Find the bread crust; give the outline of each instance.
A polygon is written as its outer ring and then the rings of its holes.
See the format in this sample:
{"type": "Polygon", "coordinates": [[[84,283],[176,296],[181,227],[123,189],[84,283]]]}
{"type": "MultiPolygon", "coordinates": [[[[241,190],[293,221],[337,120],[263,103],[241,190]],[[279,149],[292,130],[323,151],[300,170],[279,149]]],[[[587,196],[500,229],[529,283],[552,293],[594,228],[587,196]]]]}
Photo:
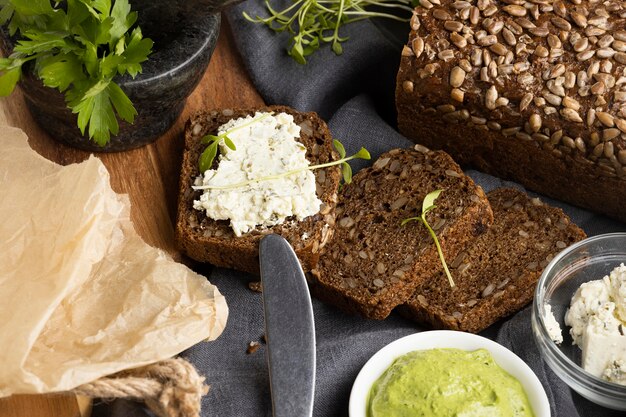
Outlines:
{"type": "Polygon", "coordinates": [[[221,267],[234,269],[259,275],[258,246],[263,236],[272,233],[285,237],[293,247],[305,271],[315,267],[319,259],[319,252],[332,237],[338,188],[341,175],[340,168],[336,166],[314,171],[317,187],[317,195],[323,203],[319,213],[309,217],[300,222],[289,219],[282,224],[267,228],[260,227],[240,237],[235,236],[227,221],[217,221],[207,218],[204,212],[193,209],[193,201],[201,196],[201,191],[195,191],[190,187],[199,175],[198,160],[205,146],[199,141],[204,135],[216,133],[219,126],[223,125],[231,119],[253,115],[258,111],[284,112],[292,115],[296,124],[302,127],[300,140],[307,148],[307,159],[313,164],[323,163],[337,160],[338,156],[332,145],[332,137],[325,122],[315,113],[302,113],[285,106],[272,106],[246,109],[229,109],[200,112],[191,117],[185,128],[185,144],[179,188],[179,199],[175,234],[176,244],[183,253],[193,259],[221,267]]]}
{"type": "Polygon", "coordinates": [[[623,4],[618,2],[592,3],[584,0],[572,5],[557,1],[547,7],[529,2],[521,5],[498,1],[473,3],[447,2],[430,8],[418,7],[411,23],[412,29],[402,57],[397,79],[396,96],[399,129],[406,136],[431,148],[447,150],[461,166],[470,166],[499,177],[516,181],[533,191],[625,221],[626,181],[626,24],[623,4]]]}

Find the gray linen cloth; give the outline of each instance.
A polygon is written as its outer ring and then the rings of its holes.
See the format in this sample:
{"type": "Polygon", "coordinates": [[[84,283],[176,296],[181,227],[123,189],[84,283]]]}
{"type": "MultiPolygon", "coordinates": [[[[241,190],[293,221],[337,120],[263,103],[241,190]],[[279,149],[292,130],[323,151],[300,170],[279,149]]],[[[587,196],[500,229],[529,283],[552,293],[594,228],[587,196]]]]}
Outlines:
{"type": "MultiPolygon", "coordinates": [[[[265,15],[260,0],[250,0],[231,9],[227,14],[233,30],[236,43],[255,86],[268,104],[286,104],[302,111],[315,111],[328,121],[333,135],[344,143],[349,154],[364,146],[371,152],[374,159],[387,149],[410,146],[410,142],[394,129],[394,86],[401,48],[408,31],[408,24],[397,25],[370,21],[360,22],[345,28],[344,33],[351,37],[341,56],[336,56],[326,47],[310,57],[306,67],[296,63],[284,52],[288,41],[285,33],[277,35],[263,26],[251,24],[242,18],[242,12],[265,15]]],[[[216,342],[198,344],[184,354],[206,377],[211,389],[203,401],[202,416],[271,416],[271,406],[264,344],[255,354],[245,354],[250,341],[261,341],[264,326],[261,295],[248,289],[247,283],[259,278],[233,271],[220,269],[211,271],[207,266],[203,271],[225,296],[230,308],[230,315],[225,332],[216,342]]],[[[374,321],[348,315],[313,299],[317,344],[317,376],[314,416],[347,416],[348,400],[352,384],[360,369],[375,352],[393,340],[422,330],[413,323],[393,314],[385,321],[374,321]]],[[[550,401],[553,416],[562,417],[618,416],[623,414],[596,406],[570,390],[543,362],[533,340],[530,319],[530,307],[488,329],[483,334],[512,350],[528,363],[543,383],[550,401]]],[[[600,216],[542,197],[544,201],[563,208],[589,235],[626,230],[624,225],[600,216]]],[[[113,403],[97,406],[94,416],[111,416],[120,417],[149,415],[136,404],[118,401],[113,403]]],[[[475,171],[468,171],[469,175],[487,191],[506,185],[521,187],[475,171]]],[[[359,161],[353,166],[357,169],[371,162],[359,161]]]]}

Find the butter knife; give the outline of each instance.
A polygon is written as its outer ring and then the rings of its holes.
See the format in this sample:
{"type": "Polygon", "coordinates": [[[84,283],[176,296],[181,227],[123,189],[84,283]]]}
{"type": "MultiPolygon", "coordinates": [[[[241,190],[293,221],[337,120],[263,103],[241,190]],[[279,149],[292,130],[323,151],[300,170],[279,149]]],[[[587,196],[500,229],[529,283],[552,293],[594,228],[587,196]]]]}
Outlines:
{"type": "Polygon", "coordinates": [[[285,239],[277,235],[268,235],[261,240],[259,253],[264,311],[268,362],[273,413],[273,417],[312,417],[315,382],[316,352],[315,347],[315,329],[311,299],[303,271],[293,249],[285,239]]]}

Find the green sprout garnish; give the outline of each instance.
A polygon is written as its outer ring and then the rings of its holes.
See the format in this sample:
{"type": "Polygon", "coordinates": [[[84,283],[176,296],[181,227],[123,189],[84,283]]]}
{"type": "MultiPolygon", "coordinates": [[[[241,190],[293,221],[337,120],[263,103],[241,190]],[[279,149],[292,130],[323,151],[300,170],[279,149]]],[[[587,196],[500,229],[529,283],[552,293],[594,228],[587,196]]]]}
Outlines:
{"type": "Polygon", "coordinates": [[[212,167],[215,157],[217,156],[218,146],[221,140],[224,140],[225,145],[232,150],[236,150],[236,147],[229,135],[239,130],[249,127],[258,122],[272,115],[274,113],[267,113],[261,116],[239,126],[233,128],[219,135],[206,135],[200,141],[205,144],[209,144],[209,146],[204,150],[199,159],[199,168],[201,173],[203,173],[212,167]]]}
{"type": "Polygon", "coordinates": [[[358,152],[353,155],[346,157],[345,147],[337,140],[333,140],[333,144],[340,155],[341,159],[323,164],[313,165],[308,166],[278,174],[258,178],[234,184],[221,186],[212,186],[208,185],[198,186],[193,186],[193,190],[226,190],[244,187],[255,183],[283,178],[304,171],[311,171],[338,165],[342,165],[342,171],[344,182],[348,184],[352,181],[352,170],[347,162],[356,159],[368,160],[371,159],[370,153],[363,147],[358,152]]]}
{"type": "Polygon", "coordinates": [[[293,0],[292,4],[281,10],[277,10],[270,4],[270,0],[265,0],[265,5],[268,16],[264,17],[258,16],[252,17],[244,11],[243,16],[250,22],[263,24],[276,32],[288,32],[291,37],[288,53],[297,63],[306,64],[306,57],[312,54],[325,44],[330,44],[332,51],[337,55],[341,55],[343,51],[342,43],[348,40],[348,36],[340,36],[340,27],[355,22],[373,17],[391,19],[401,21],[408,21],[413,8],[418,4],[418,0],[293,0]]]}
{"type": "Polygon", "coordinates": [[[426,214],[436,208],[435,201],[444,190],[439,189],[430,193],[424,198],[422,206],[422,212],[420,217],[409,218],[402,221],[401,226],[403,226],[413,221],[422,222],[428,230],[434,241],[445,272],[451,287],[454,288],[455,284],[448,267],[438,239],[434,231],[427,221],[426,218],[426,214]]]}

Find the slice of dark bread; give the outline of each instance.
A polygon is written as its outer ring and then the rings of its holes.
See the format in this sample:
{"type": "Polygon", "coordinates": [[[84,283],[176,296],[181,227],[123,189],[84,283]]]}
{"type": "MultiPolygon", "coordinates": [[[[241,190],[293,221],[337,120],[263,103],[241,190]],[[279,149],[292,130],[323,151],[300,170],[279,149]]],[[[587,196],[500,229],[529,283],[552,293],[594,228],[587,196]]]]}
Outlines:
{"type": "Polygon", "coordinates": [[[546,205],[536,198],[532,199],[524,193],[514,189],[503,188],[492,191],[488,195],[494,215],[494,223],[488,231],[475,239],[454,259],[450,260],[451,271],[458,284],[455,289],[451,290],[444,275],[437,273],[418,287],[411,300],[398,309],[402,314],[430,327],[467,331],[476,333],[486,328],[498,320],[519,310],[532,300],[537,282],[543,269],[556,254],[566,247],[585,238],[585,233],[566,216],[561,209],[546,205]]]}
{"type": "Polygon", "coordinates": [[[434,152],[418,144],[414,149],[396,149],[384,154],[370,167],[359,172],[342,191],[337,208],[337,224],[333,240],[324,249],[317,268],[311,271],[308,278],[312,292],[318,298],[350,313],[356,313],[368,318],[383,319],[398,305],[405,303],[420,285],[442,267],[434,242],[423,224],[415,222],[400,226],[404,219],[420,215],[424,196],[440,188],[444,190],[436,202],[437,208],[427,215],[428,221],[435,230],[447,259],[453,259],[465,246],[467,241],[484,232],[492,222],[493,216],[483,190],[464,174],[448,154],[440,151],[434,152]]]}
{"type": "MultiPolygon", "coordinates": [[[[195,180],[199,176],[198,159],[206,146],[199,139],[208,134],[215,134],[220,126],[232,119],[253,115],[258,111],[284,112],[293,115],[295,123],[301,126],[301,135],[299,139],[307,148],[307,158],[312,164],[320,164],[337,160],[338,156],[332,145],[332,137],[325,122],[315,113],[301,113],[285,106],[272,106],[260,108],[202,112],[193,116],[188,122],[185,129],[185,147],[181,173],[176,232],[176,242],[181,251],[191,258],[203,262],[208,262],[214,265],[259,274],[258,246],[261,238],[270,233],[281,235],[287,239],[294,249],[306,272],[317,265],[320,250],[332,236],[338,187],[341,174],[338,166],[315,170],[318,197],[323,203],[319,213],[303,220],[287,219],[284,223],[270,227],[258,227],[254,230],[239,237],[235,236],[227,221],[223,220],[218,221],[208,218],[204,212],[193,209],[193,201],[199,198],[201,191],[195,191],[191,188],[195,180]]],[[[214,166],[218,164],[217,157],[214,166]]]]}

